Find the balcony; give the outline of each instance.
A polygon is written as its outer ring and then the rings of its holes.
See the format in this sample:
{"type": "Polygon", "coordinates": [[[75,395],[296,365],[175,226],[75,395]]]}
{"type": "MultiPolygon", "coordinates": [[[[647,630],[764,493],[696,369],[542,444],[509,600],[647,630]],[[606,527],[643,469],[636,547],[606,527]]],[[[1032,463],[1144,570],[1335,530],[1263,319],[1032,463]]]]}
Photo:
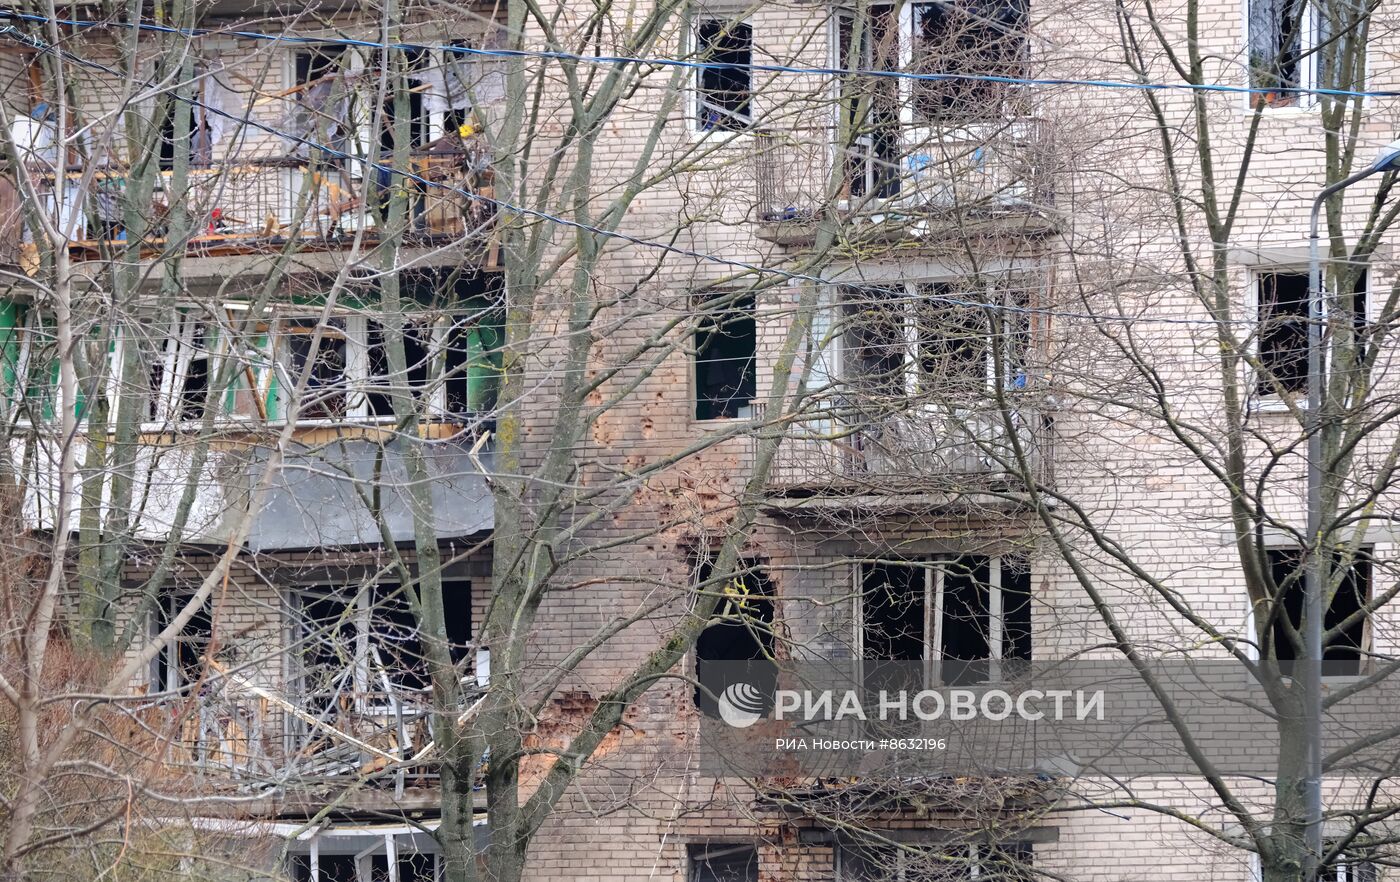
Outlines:
{"type": "MultiPolygon", "coordinates": [[[[167,233],[172,206],[183,205],[194,232],[183,242],[183,253],[193,256],[219,256],[263,253],[282,249],[293,240],[306,251],[345,250],[357,241],[373,244],[381,237],[371,206],[366,206],[366,177],[351,168],[327,164],[313,165],[295,158],[276,157],[239,160],[191,167],[183,193],[174,191],[169,170],[161,172],[146,213],[152,225],[142,246],[143,258],[164,255],[176,245],[167,233]]],[[[439,245],[461,240],[480,243],[487,238],[494,212],[492,203],[458,191],[492,198],[492,175],[471,151],[421,153],[412,157],[412,172],[441,188],[409,180],[413,217],[403,241],[409,245],[439,245]]],[[[75,259],[93,259],[127,243],[122,217],[130,180],[124,168],[107,166],[90,173],[75,167],[60,175],[39,166],[29,170],[46,208],[61,222],[73,222],[69,250],[75,259]]],[[[38,265],[38,250],[24,222],[19,189],[12,178],[0,176],[0,261],[34,272],[38,265]]]]}
{"type": "Polygon", "coordinates": [[[898,500],[903,504],[920,497],[935,504],[986,493],[1003,500],[1021,495],[1024,484],[1017,447],[1034,481],[1043,486],[1051,484],[1053,421],[1045,409],[1028,401],[1014,408],[1009,431],[1002,413],[993,406],[958,408],[912,407],[904,411],[865,415],[860,407],[834,405],[835,418],[793,422],[773,464],[768,481],[769,496],[786,502],[786,508],[814,508],[821,504],[854,504],[858,500],[898,500]]]}
{"type": "Polygon", "coordinates": [[[806,245],[813,240],[816,219],[829,204],[848,226],[848,237],[864,241],[926,240],[955,236],[1043,235],[1056,230],[1053,149],[1046,124],[1035,119],[1017,119],[941,126],[904,126],[863,136],[841,161],[844,167],[832,176],[833,149],[829,129],[763,133],[752,140],[759,237],[783,245],[806,245]],[[834,198],[827,198],[833,177],[838,181],[834,198]]]}

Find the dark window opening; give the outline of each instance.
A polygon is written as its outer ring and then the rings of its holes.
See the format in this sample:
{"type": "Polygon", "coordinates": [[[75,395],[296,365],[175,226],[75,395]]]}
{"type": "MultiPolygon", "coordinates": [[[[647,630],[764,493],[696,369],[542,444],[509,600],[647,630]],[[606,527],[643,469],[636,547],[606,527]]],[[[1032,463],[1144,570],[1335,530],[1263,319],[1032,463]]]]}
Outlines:
{"type": "MultiPolygon", "coordinates": [[[[186,159],[189,165],[207,164],[212,158],[209,154],[212,137],[206,116],[199,104],[201,97],[197,83],[193,97],[194,103],[178,100],[172,95],[160,121],[158,165],[161,170],[173,170],[176,153],[176,117],[182,113],[185,117],[188,141],[184,145],[187,151],[186,159]]],[[[119,218],[110,218],[115,222],[119,222],[119,218]]]]}
{"type": "Polygon", "coordinates": [[[759,681],[777,676],[772,667],[775,649],[775,611],[772,586],[765,574],[748,563],[740,563],[741,572],[722,583],[706,584],[713,576],[709,563],[702,563],[697,574],[705,592],[723,592],[725,596],[718,605],[711,621],[696,641],[695,650],[697,687],[694,694],[695,705],[708,716],[718,716],[717,697],[724,689],[715,687],[741,666],[759,681]],[[724,664],[735,662],[753,662],[749,665],[724,664]]]}
{"type": "Polygon", "coordinates": [[[749,294],[736,300],[732,304],[702,317],[695,333],[696,418],[701,420],[748,417],[756,392],[756,373],[757,327],[754,313],[756,300],[749,294]]]}
{"type": "Polygon", "coordinates": [[[751,69],[753,50],[752,27],[746,23],[720,19],[702,18],[695,25],[697,61],[707,66],[698,70],[698,124],[702,130],[743,131],[751,125],[752,74],[751,69]]]}
{"type": "Polygon", "coordinates": [[[375,321],[369,323],[367,345],[368,379],[366,398],[370,415],[378,417],[394,417],[393,394],[410,394],[416,399],[421,397],[428,384],[432,360],[432,328],[428,325],[405,324],[401,335],[404,353],[406,375],[396,374],[390,369],[389,349],[384,327],[375,321]]]}
{"type": "Polygon", "coordinates": [[[346,46],[327,44],[299,51],[295,54],[294,65],[295,84],[299,86],[313,83],[341,71],[346,46]]]}
{"type": "MultiPolygon", "coordinates": [[[[1373,565],[1368,553],[1359,551],[1338,581],[1336,571],[1342,562],[1335,557],[1329,570],[1328,591],[1335,582],[1336,589],[1323,617],[1325,640],[1323,654],[1324,672],[1330,675],[1349,676],[1360,673],[1365,634],[1365,617],[1360,615],[1370,597],[1373,565]]],[[[1271,629],[1273,656],[1284,672],[1300,657],[1305,586],[1302,554],[1294,549],[1268,549],[1267,554],[1275,591],[1282,591],[1283,617],[1274,617],[1271,629]]]]}
{"type": "Polygon", "coordinates": [[[862,579],[864,655],[867,659],[897,661],[916,661],[925,658],[925,568],[916,565],[883,562],[864,566],[862,579]]]}
{"type": "Polygon", "coordinates": [[[343,327],[335,325],[323,329],[319,345],[314,348],[316,325],[310,322],[292,324],[288,329],[292,383],[298,383],[303,372],[309,371],[305,392],[301,402],[300,416],[307,418],[341,419],[347,415],[347,342],[343,327]]]}
{"type": "MultiPolygon", "coordinates": [[[[899,195],[901,180],[901,131],[898,81],[894,78],[852,74],[843,78],[841,85],[841,106],[850,135],[846,164],[846,184],[849,194],[854,197],[870,195],[884,200],[899,195]]],[[[857,20],[850,15],[842,15],[838,22],[837,69],[899,72],[899,21],[896,6],[891,4],[872,4],[867,10],[858,46],[855,35],[857,20]]]]}
{"type": "MultiPolygon", "coordinates": [[[[404,49],[403,77],[407,100],[409,149],[414,150],[425,146],[430,142],[431,126],[424,100],[428,85],[421,75],[432,65],[432,54],[426,49],[404,49]]],[[[383,107],[383,127],[380,134],[380,146],[386,157],[394,152],[397,121],[394,77],[390,77],[383,107]]],[[[380,55],[376,53],[373,67],[377,68],[380,55]]]]}
{"type": "MultiPolygon", "coordinates": [[[[301,593],[300,641],[304,689],[316,712],[351,706],[358,691],[366,691],[372,696],[382,695],[386,679],[394,690],[424,691],[431,687],[422,634],[407,590],[394,583],[381,583],[364,590],[354,588],[310,590],[301,593]]],[[[455,663],[466,658],[472,641],[471,582],[444,578],[442,585],[445,629],[450,658],[455,663]]],[[[382,703],[373,699],[368,702],[371,706],[382,703]]]]}
{"type": "Polygon", "coordinates": [[[759,861],[757,849],[753,844],[721,844],[689,845],[687,851],[689,868],[686,882],[759,882],[759,861]]]}
{"type": "Polygon", "coordinates": [[[874,661],[916,661],[927,659],[939,662],[938,680],[951,686],[1015,677],[1032,658],[1032,623],[1029,568],[1023,559],[1011,556],[992,558],[968,555],[953,559],[865,564],[861,571],[863,657],[874,661]]]}
{"type": "Polygon", "coordinates": [[[875,405],[905,396],[905,374],[909,348],[905,333],[905,303],[901,291],[873,288],[848,288],[843,303],[847,328],[843,342],[846,380],[857,386],[864,395],[856,397],[856,404],[862,399],[873,399],[875,405]]]}
{"type": "Polygon", "coordinates": [[[1264,370],[1259,378],[1258,391],[1261,396],[1275,395],[1280,391],[1293,394],[1305,392],[1307,387],[1307,367],[1309,296],[1309,281],[1306,273],[1275,272],[1260,275],[1258,279],[1259,321],[1259,359],[1264,370]]]}
{"type": "Polygon", "coordinates": [[[210,380],[210,360],[207,339],[204,325],[199,325],[194,331],[190,343],[190,352],[183,379],[183,383],[178,395],[179,419],[185,421],[198,421],[204,417],[207,396],[210,380]]]}
{"type": "MultiPolygon", "coordinates": [[[[155,688],[164,691],[184,691],[204,678],[206,657],[213,635],[212,608],[206,599],[205,604],[198,608],[182,630],[162,647],[154,662],[153,681],[155,688]]],[[[190,601],[192,595],[188,593],[177,593],[163,596],[153,621],[153,636],[164,630],[190,601]]]]}
{"type": "Polygon", "coordinates": [[[920,392],[940,395],[963,393],[984,389],[988,382],[990,335],[989,318],[984,308],[949,300],[966,301],[968,295],[959,295],[948,282],[920,286],[921,297],[914,303],[920,392]]]}
{"type": "Polygon", "coordinates": [[[308,855],[295,855],[291,858],[293,882],[311,882],[314,878],[322,882],[359,882],[356,869],[356,862],[353,855],[334,855],[320,854],[317,861],[317,875],[312,875],[312,858],[308,855]]]}
{"type": "MultiPolygon", "coordinates": [[[[1270,272],[1258,276],[1259,320],[1259,358],[1263,368],[1258,383],[1258,395],[1271,397],[1280,391],[1299,396],[1307,392],[1310,281],[1307,274],[1298,272],[1270,272]]],[[[1358,273],[1352,284],[1347,306],[1352,315],[1356,359],[1364,358],[1367,333],[1367,300],[1368,274],[1363,270],[1358,273]]]]}
{"type": "MultiPolygon", "coordinates": [[[[921,3],[913,5],[913,70],[920,74],[962,74],[974,77],[1018,78],[1025,76],[1026,21],[1028,12],[1024,0],[984,0],[980,2],[921,3]]],[[[956,78],[941,80],[914,80],[912,101],[916,114],[927,120],[955,117],[994,117],[1002,114],[1004,99],[1009,93],[1009,83],[986,79],[956,78]]]]}

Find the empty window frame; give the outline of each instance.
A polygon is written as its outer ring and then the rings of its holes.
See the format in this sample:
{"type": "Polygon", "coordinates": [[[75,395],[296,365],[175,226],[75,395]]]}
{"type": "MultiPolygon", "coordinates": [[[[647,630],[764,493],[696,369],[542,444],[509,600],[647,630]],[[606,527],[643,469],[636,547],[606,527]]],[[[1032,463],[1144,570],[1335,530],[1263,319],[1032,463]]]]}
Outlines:
{"type": "Polygon", "coordinates": [[[345,319],[330,319],[318,328],[317,319],[294,319],[283,323],[281,335],[284,342],[290,384],[300,385],[305,376],[305,384],[298,411],[301,418],[338,420],[349,416],[350,370],[349,359],[351,355],[345,319]]]}
{"type": "MultiPolygon", "coordinates": [[[[388,882],[392,879],[402,882],[436,882],[443,877],[439,855],[431,851],[425,834],[396,835],[367,833],[357,836],[337,829],[333,835],[318,837],[311,849],[291,854],[288,860],[291,879],[295,882],[388,882]],[[390,872],[391,861],[395,872],[390,872]]],[[[305,842],[296,842],[298,849],[307,847],[305,842]]]]}
{"type": "MultiPolygon", "coordinates": [[[[1254,284],[1258,318],[1257,347],[1261,368],[1256,385],[1259,396],[1301,395],[1307,392],[1309,304],[1309,277],[1306,271],[1272,270],[1254,274],[1254,284]]],[[[1368,274],[1363,271],[1358,273],[1352,287],[1349,306],[1352,313],[1358,358],[1364,354],[1367,320],[1367,298],[1368,274]]]]}
{"type": "Polygon", "coordinates": [[[884,199],[898,196],[901,188],[901,140],[903,104],[899,79],[855,73],[861,71],[897,72],[901,69],[900,50],[901,18],[894,4],[869,4],[862,18],[852,11],[839,11],[836,15],[833,68],[849,72],[840,77],[837,130],[846,132],[846,143],[845,184],[848,195],[854,199],[869,197],[884,199]]]}
{"type": "Polygon", "coordinates": [[[686,882],[759,882],[759,861],[758,850],[753,843],[718,843],[692,844],[687,846],[687,869],[686,882]]]}
{"type": "Polygon", "coordinates": [[[1246,8],[1246,60],[1251,88],[1262,91],[1251,95],[1251,103],[1261,99],[1271,106],[1287,106],[1310,105],[1316,99],[1306,91],[1321,87],[1320,47],[1325,42],[1326,16],[1318,14],[1317,5],[1309,0],[1248,0],[1246,8]]]}
{"type": "MultiPolygon", "coordinates": [[[[396,583],[382,582],[372,586],[325,587],[300,589],[296,594],[294,637],[299,651],[303,692],[317,712],[352,708],[360,712],[372,712],[390,705],[395,698],[410,698],[429,689],[428,668],[417,618],[405,589],[396,583]]],[[[449,655],[455,663],[464,660],[471,642],[471,582],[463,580],[443,580],[443,600],[449,655]]]]}
{"type": "Polygon", "coordinates": [[[917,845],[842,845],[836,849],[837,882],[958,882],[975,879],[979,882],[1029,882],[1034,878],[1032,846],[1028,843],[997,843],[999,844],[917,845]]]}
{"type": "Polygon", "coordinates": [[[695,417],[700,420],[746,418],[752,416],[752,403],[756,395],[757,325],[755,315],[755,297],[751,294],[721,293],[697,301],[702,313],[695,332],[695,364],[694,371],[696,395],[695,417]]]}
{"type": "Polygon", "coordinates": [[[386,334],[385,326],[370,319],[367,326],[366,351],[366,382],[364,386],[365,407],[370,417],[394,417],[393,395],[411,395],[415,400],[432,391],[429,380],[434,368],[434,328],[430,322],[406,322],[398,334],[386,334]],[[402,337],[403,368],[396,370],[391,368],[391,341],[396,336],[402,337]]]}
{"type": "Polygon", "coordinates": [[[194,167],[208,165],[212,160],[213,141],[206,96],[209,79],[207,70],[202,67],[196,67],[188,102],[175,98],[173,91],[166,112],[161,119],[158,161],[161,170],[173,169],[176,155],[176,117],[184,116],[187,140],[185,144],[187,162],[194,167]]]}
{"type": "Polygon", "coordinates": [[[863,658],[878,661],[924,661],[938,666],[931,669],[942,683],[959,684],[993,681],[1014,675],[1008,663],[1025,663],[1032,659],[1032,619],[1029,566],[1020,556],[969,556],[883,561],[858,565],[856,589],[860,598],[859,635],[863,658]]]}
{"type": "MultiPolygon", "coordinates": [[[[1367,634],[1365,608],[1371,596],[1374,562],[1368,549],[1363,549],[1339,572],[1340,560],[1333,560],[1328,587],[1331,598],[1324,615],[1324,672],[1329,675],[1348,676],[1360,673],[1366,648],[1367,634]]],[[[1269,634],[1273,657],[1285,667],[1300,658],[1302,649],[1302,617],[1304,605],[1305,579],[1301,553],[1295,548],[1271,548],[1266,551],[1270,574],[1275,590],[1282,599],[1282,615],[1273,615],[1269,634]]]]}
{"type": "Polygon", "coordinates": [[[958,403],[980,396],[997,383],[1009,389],[1022,385],[1029,346],[1029,327],[1022,292],[986,292],[967,289],[952,282],[920,282],[883,287],[843,288],[843,379],[873,398],[875,404],[953,401],[958,403]]]}
{"type": "MultiPolygon", "coordinates": [[[[495,407],[500,375],[500,350],[503,336],[496,309],[486,307],[472,312],[406,316],[402,331],[404,367],[400,372],[390,369],[390,336],[382,324],[364,316],[334,317],[323,330],[322,341],[313,354],[311,343],[318,318],[284,318],[278,332],[280,356],[290,381],[296,382],[309,363],[311,370],[299,414],[301,419],[358,420],[392,420],[394,395],[418,404],[420,418],[478,418],[495,407]]],[[[284,403],[291,393],[279,394],[284,403]]]]}
{"type": "MultiPolygon", "coordinates": [[[[718,691],[713,687],[724,679],[726,662],[772,662],[775,649],[775,610],[772,586],[764,571],[750,562],[742,562],[738,574],[721,582],[710,583],[713,575],[708,563],[702,563],[698,569],[698,581],[704,591],[724,593],[715,614],[695,643],[696,674],[695,705],[711,717],[719,715],[716,704],[718,691]]],[[[776,677],[776,670],[769,664],[742,666],[754,678],[776,677]]]]}
{"type": "MultiPolygon", "coordinates": [[[[205,677],[206,656],[213,636],[213,621],[211,603],[206,599],[205,603],[195,610],[191,618],[180,631],[164,642],[151,667],[151,685],[155,691],[184,692],[205,677]]],[[[191,601],[192,594],[188,592],[170,592],[161,596],[151,619],[151,637],[157,637],[191,601]]]]}
{"type": "Polygon", "coordinates": [[[198,421],[204,417],[208,400],[209,383],[214,380],[219,361],[214,350],[218,344],[218,336],[214,329],[192,313],[180,312],[163,330],[168,329],[156,348],[133,334],[127,339],[141,348],[146,359],[149,394],[145,418],[151,422],[174,423],[198,421]]]}
{"type": "Polygon", "coordinates": [[[702,66],[696,69],[696,104],[695,123],[699,131],[744,131],[752,126],[753,76],[751,66],[753,62],[753,27],[746,21],[701,15],[693,21],[694,61],[702,66]]]}
{"type": "Polygon", "coordinates": [[[1005,82],[990,78],[1017,78],[1026,76],[1028,1],[1024,0],[958,0],[954,2],[912,3],[909,8],[912,53],[911,66],[914,73],[931,75],[962,74],[974,77],[910,81],[911,103],[916,118],[925,121],[959,118],[999,119],[1005,113],[1004,101],[1014,87],[1005,82]]]}

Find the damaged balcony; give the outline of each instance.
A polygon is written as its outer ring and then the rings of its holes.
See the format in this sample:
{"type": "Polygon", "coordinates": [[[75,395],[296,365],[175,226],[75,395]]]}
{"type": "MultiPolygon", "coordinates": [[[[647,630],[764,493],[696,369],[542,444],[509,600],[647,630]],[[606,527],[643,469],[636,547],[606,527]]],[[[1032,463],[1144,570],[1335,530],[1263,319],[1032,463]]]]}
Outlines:
{"type": "MultiPolygon", "coordinates": [[[[409,247],[457,246],[459,262],[491,265],[495,178],[481,120],[488,107],[504,99],[504,73],[497,63],[455,51],[455,47],[482,46],[495,39],[486,21],[453,39],[431,39],[451,46],[402,51],[403,79],[384,87],[378,74],[388,61],[381,52],[336,39],[302,40],[267,59],[247,54],[267,48],[229,48],[198,60],[187,97],[113,113],[94,98],[71,107],[60,126],[38,54],[25,51],[11,58],[16,78],[30,81],[28,103],[11,119],[9,137],[15,151],[0,171],[0,260],[36,273],[50,237],[37,223],[36,209],[64,236],[75,259],[99,259],[127,249],[137,234],[143,259],[185,255],[215,257],[288,251],[339,251],[393,240],[409,247]],[[390,198],[405,196],[407,216],[390,215],[390,198]],[[395,104],[393,87],[408,91],[405,107],[395,104]]],[[[99,83],[103,89],[121,89],[117,80],[99,83]]]]}
{"type": "Polygon", "coordinates": [[[1051,151],[1045,128],[1038,120],[1017,120],[934,128],[901,128],[860,140],[846,155],[838,190],[833,199],[824,198],[831,184],[831,148],[819,132],[806,139],[799,133],[764,133],[753,140],[759,238],[782,245],[799,246],[812,243],[823,207],[830,205],[845,227],[844,237],[856,242],[926,241],[958,236],[1043,236],[1057,230],[1050,161],[1051,151]]]}
{"type": "Polygon", "coordinates": [[[791,422],[768,479],[771,495],[794,501],[814,498],[926,497],[931,501],[966,502],[980,495],[1004,501],[1023,497],[1026,481],[1049,485],[1053,427],[1029,313],[1024,308],[1037,276],[1010,274],[994,285],[963,280],[891,282],[876,286],[841,286],[833,312],[840,325],[830,330],[836,370],[816,380],[826,391],[809,403],[808,417],[791,422]]]}
{"type": "MultiPolygon", "coordinates": [[[[292,241],[303,251],[338,250],[379,242],[385,225],[379,221],[381,206],[365,201],[375,191],[362,175],[342,166],[312,164],[291,157],[265,157],[190,168],[186,187],[176,191],[169,171],[161,172],[142,214],[150,224],[141,246],[142,257],[168,256],[172,248],[192,256],[224,256],[264,253],[286,247],[292,241]],[[185,215],[189,233],[177,239],[171,235],[176,205],[185,215]]],[[[411,219],[401,238],[406,245],[440,245],[460,241],[479,246],[489,238],[494,209],[490,169],[472,152],[458,150],[414,155],[410,172],[431,184],[408,179],[411,219]]],[[[128,237],[123,218],[131,197],[127,170],[114,166],[87,172],[78,167],[59,175],[38,166],[27,170],[41,201],[61,223],[72,229],[68,247],[74,259],[97,259],[127,246],[128,237]]],[[[25,222],[20,191],[12,174],[0,178],[0,260],[32,272],[38,268],[39,252],[25,222]]]]}
{"type": "Polygon", "coordinates": [[[955,0],[951,2],[875,3],[838,14],[832,62],[836,111],[824,124],[762,133],[753,140],[759,237],[785,245],[810,244],[817,219],[833,212],[844,221],[843,240],[866,241],[928,240],[961,233],[974,236],[1040,235],[1054,230],[1053,150],[1047,124],[1031,115],[1030,98],[1017,83],[1030,73],[1029,4],[1024,0],[955,0]]]}
{"type": "MultiPolygon", "coordinates": [[[[423,639],[411,610],[405,586],[381,580],[361,585],[303,585],[284,591],[290,679],[284,684],[268,677],[269,671],[238,666],[239,647],[214,642],[214,602],[207,602],[153,660],[149,677],[152,699],[136,713],[152,730],[166,733],[172,747],[165,759],[173,772],[197,776],[235,792],[267,792],[295,781],[300,788],[314,788],[339,779],[367,780],[399,794],[436,787],[429,720],[432,704],[423,639]]],[[[471,581],[444,577],[442,585],[450,658],[466,670],[462,683],[462,711],[466,711],[485,687],[489,668],[483,652],[472,657],[471,581]]],[[[151,622],[153,636],[189,601],[189,594],[166,594],[151,622]]],[[[221,621],[236,609],[217,616],[221,621]]]]}

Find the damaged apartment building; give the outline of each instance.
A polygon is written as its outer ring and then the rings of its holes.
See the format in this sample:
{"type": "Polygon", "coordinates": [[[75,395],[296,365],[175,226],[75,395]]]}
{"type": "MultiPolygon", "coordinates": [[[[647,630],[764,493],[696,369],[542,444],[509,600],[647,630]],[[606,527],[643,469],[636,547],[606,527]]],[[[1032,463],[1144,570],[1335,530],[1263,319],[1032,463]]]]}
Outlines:
{"type": "MultiPolygon", "coordinates": [[[[1100,493],[1095,430],[1057,388],[1058,301],[1080,280],[1063,265],[1079,200],[1070,150],[1090,129],[1073,97],[1045,101],[1017,81],[1075,72],[1054,53],[1113,54],[1100,32],[1023,0],[880,3],[690,3],[634,47],[621,12],[548,7],[540,19],[587,32],[566,46],[527,29],[532,53],[512,53],[505,6],[412,4],[387,10],[338,4],[296,13],[256,0],[211,0],[191,13],[198,30],[145,29],[75,6],[70,19],[12,16],[0,53],[8,129],[0,188],[0,248],[7,288],[0,306],[0,404],[26,528],[69,537],[63,615],[126,654],[161,636],[122,700],[144,730],[160,734],[179,786],[216,797],[181,820],[258,868],[233,877],[319,882],[425,882],[442,878],[440,772],[429,722],[432,713],[466,714],[500,674],[500,654],[477,638],[493,604],[500,547],[559,567],[523,663],[555,689],[532,715],[531,749],[562,751],[571,732],[683,616],[665,598],[719,580],[725,598],[673,671],[638,696],[531,843],[524,879],[713,882],[1256,878],[1258,860],[1140,810],[1056,812],[1054,779],[905,780],[898,794],[855,780],[823,779],[752,788],[701,773],[697,732],[717,699],[698,684],[708,663],[789,657],[944,663],[948,682],[985,684],[1026,663],[1103,645],[1071,577],[1048,556],[1025,486],[1100,493]],[[436,709],[416,587],[428,547],[463,705],[436,709]],[[567,454],[557,531],[544,543],[516,507],[567,454]],[[608,63],[682,58],[601,110],[608,63]],[[549,436],[569,390],[596,378],[576,445],[549,436]],[[751,484],[760,488],[730,575],[711,571],[751,484]],[[585,184],[569,115],[583,110],[604,130],[585,184]],[[636,190],[621,212],[534,197],[530,174],[604,204],[636,190]],[[530,259],[553,274],[539,290],[511,289],[511,267],[530,259]],[[572,346],[588,350],[586,381],[567,369],[572,346]],[[566,268],[585,257],[599,262],[585,285],[566,268]],[[750,481],[773,434],[784,436],[764,473],[750,481]],[[616,624],[653,603],[656,620],[616,624]]],[[[1243,40],[1232,29],[1220,52],[1276,57],[1277,111],[1288,112],[1318,75],[1284,3],[1251,0],[1243,40]]],[[[1284,318],[1259,337],[1260,398],[1304,391],[1303,323],[1284,318]]],[[[1292,257],[1244,263],[1259,314],[1306,315],[1306,277],[1292,257]]],[[[1340,652],[1356,659],[1378,639],[1356,611],[1374,576],[1362,563],[1328,615],[1352,622],[1340,652]]],[[[1339,882],[1379,879],[1371,863],[1344,859],[1328,869],[1339,882]]],[[[471,817],[478,848],[494,847],[484,789],[471,817]]],[[[522,793],[549,772],[523,761],[522,793]]],[[[1281,547],[1269,560],[1283,574],[1295,564],[1281,547]]],[[[1145,515],[1136,541],[1158,542],[1145,515]]]]}

